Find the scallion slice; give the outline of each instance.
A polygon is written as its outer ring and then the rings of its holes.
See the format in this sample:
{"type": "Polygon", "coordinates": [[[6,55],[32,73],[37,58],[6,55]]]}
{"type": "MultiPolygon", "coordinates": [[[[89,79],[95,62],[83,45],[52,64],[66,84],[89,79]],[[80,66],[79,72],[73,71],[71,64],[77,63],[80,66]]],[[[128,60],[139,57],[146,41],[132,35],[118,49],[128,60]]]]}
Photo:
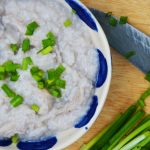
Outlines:
{"type": "Polygon", "coordinates": [[[57,87],[65,89],[66,85],[66,81],[61,79],[56,80],[56,83],[55,83],[57,87]]]}
{"type": "Polygon", "coordinates": [[[150,71],[146,74],[145,79],[150,82],[150,71]]]}
{"type": "Polygon", "coordinates": [[[62,94],[60,89],[56,87],[51,87],[53,88],[49,88],[48,90],[51,95],[57,98],[59,98],[63,95],[62,94]]]}
{"type": "Polygon", "coordinates": [[[122,25],[126,24],[128,21],[128,17],[126,16],[121,16],[120,19],[119,24],[122,25]]]}
{"type": "Polygon", "coordinates": [[[114,27],[117,25],[117,19],[111,16],[109,20],[109,24],[114,27]]]}
{"type": "Polygon", "coordinates": [[[58,79],[60,77],[65,70],[65,68],[62,64],[58,66],[55,71],[55,75],[58,79]]]}
{"type": "Polygon", "coordinates": [[[33,61],[32,61],[31,57],[25,57],[22,62],[22,70],[27,70],[29,65],[33,65],[33,61]]]}
{"type": "Polygon", "coordinates": [[[16,95],[14,91],[11,90],[7,84],[3,84],[1,88],[2,88],[2,89],[8,97],[12,98],[13,97],[16,95]]]}
{"type": "Polygon", "coordinates": [[[39,26],[37,22],[34,21],[30,23],[27,25],[26,33],[25,34],[29,36],[33,35],[33,34],[35,31],[39,26]]]}
{"type": "Polygon", "coordinates": [[[38,55],[39,53],[45,55],[46,55],[52,52],[53,52],[53,47],[49,46],[45,48],[39,51],[38,50],[38,55]]]}
{"type": "Polygon", "coordinates": [[[50,46],[54,46],[56,43],[56,35],[55,37],[54,33],[50,32],[47,33],[47,38],[50,40],[49,45],[50,46]]]}
{"type": "Polygon", "coordinates": [[[19,76],[18,72],[12,72],[10,77],[10,81],[17,81],[19,79],[20,75],[19,76]]]}
{"type": "Polygon", "coordinates": [[[4,73],[0,73],[0,80],[4,80],[6,78],[6,74],[4,73]]]}
{"type": "Polygon", "coordinates": [[[44,75],[44,71],[40,69],[36,66],[35,66],[33,67],[32,67],[30,71],[33,78],[37,81],[41,81],[42,80],[44,75]]]}
{"type": "Polygon", "coordinates": [[[23,40],[22,45],[22,51],[25,52],[29,51],[30,49],[30,40],[31,39],[27,38],[23,40]]]}
{"type": "Polygon", "coordinates": [[[35,111],[37,114],[39,112],[40,108],[37,104],[33,104],[32,106],[31,104],[31,109],[35,111]]]}
{"type": "Polygon", "coordinates": [[[76,14],[76,12],[73,8],[71,12],[73,13],[71,14],[76,14]]]}
{"type": "Polygon", "coordinates": [[[10,103],[13,107],[17,107],[22,104],[24,100],[23,101],[23,97],[19,95],[16,95],[10,102],[10,103]]]}
{"type": "Polygon", "coordinates": [[[40,89],[44,89],[45,85],[43,81],[39,81],[38,84],[38,88],[40,89]]]}
{"type": "Polygon", "coordinates": [[[124,55],[126,59],[128,59],[136,55],[136,51],[130,51],[128,52],[124,55]]]}
{"type": "Polygon", "coordinates": [[[19,142],[19,138],[18,134],[16,134],[11,137],[12,143],[17,144],[19,142]]]}
{"type": "Polygon", "coordinates": [[[0,73],[5,73],[5,67],[4,66],[0,66],[0,73]]]}
{"type": "Polygon", "coordinates": [[[49,69],[47,72],[48,76],[48,79],[53,81],[55,78],[55,69],[51,68],[53,69],[49,69]]]}
{"type": "Polygon", "coordinates": [[[65,28],[66,27],[68,27],[72,26],[72,20],[71,19],[67,19],[64,23],[65,28]]]}
{"type": "Polygon", "coordinates": [[[10,47],[11,49],[14,53],[15,54],[18,52],[19,48],[18,44],[10,44],[10,47]]]}

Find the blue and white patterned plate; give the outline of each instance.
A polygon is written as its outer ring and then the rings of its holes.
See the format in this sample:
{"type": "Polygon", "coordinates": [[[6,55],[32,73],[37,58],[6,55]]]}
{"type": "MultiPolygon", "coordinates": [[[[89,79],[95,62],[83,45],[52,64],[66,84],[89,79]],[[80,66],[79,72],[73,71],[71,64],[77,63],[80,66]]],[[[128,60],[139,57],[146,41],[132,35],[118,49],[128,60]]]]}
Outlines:
{"type": "MultiPolygon", "coordinates": [[[[79,17],[89,28],[89,33],[92,37],[94,40],[95,47],[97,51],[99,58],[99,69],[97,75],[97,81],[95,86],[96,90],[95,95],[93,95],[93,99],[90,108],[85,116],[76,124],[70,129],[61,133],[55,137],[50,137],[41,141],[21,141],[16,145],[18,149],[25,150],[45,150],[49,149],[56,150],[61,150],[66,147],[73,143],[77,140],[84,134],[86,133],[91,126],[95,121],[101,111],[103,106],[109,89],[111,78],[111,73],[112,69],[111,62],[111,56],[109,46],[105,35],[103,31],[98,22],[87,8],[78,0],[60,0],[61,3],[66,6],[66,9],[74,9],[79,17]]],[[[9,149],[14,150],[17,148],[13,145],[11,145],[11,140],[9,139],[3,139],[1,140],[0,141],[0,146],[4,147],[0,149],[9,149]]]]}

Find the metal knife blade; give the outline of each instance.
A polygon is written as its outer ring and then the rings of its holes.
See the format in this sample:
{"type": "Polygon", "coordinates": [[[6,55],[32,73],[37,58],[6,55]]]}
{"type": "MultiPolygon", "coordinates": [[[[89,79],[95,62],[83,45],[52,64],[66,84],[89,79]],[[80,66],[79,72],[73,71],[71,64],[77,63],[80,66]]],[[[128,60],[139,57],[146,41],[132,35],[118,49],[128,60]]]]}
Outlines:
{"type": "Polygon", "coordinates": [[[145,73],[149,71],[150,71],[150,37],[141,32],[129,24],[128,23],[122,26],[120,25],[115,26],[117,27],[113,27],[109,25],[109,18],[106,18],[106,14],[102,12],[95,9],[90,9],[99,22],[103,29],[107,37],[110,46],[117,50],[117,51],[123,55],[124,55],[131,50],[136,52],[136,55],[134,56],[129,59],[133,64],[139,68],[145,73]]]}

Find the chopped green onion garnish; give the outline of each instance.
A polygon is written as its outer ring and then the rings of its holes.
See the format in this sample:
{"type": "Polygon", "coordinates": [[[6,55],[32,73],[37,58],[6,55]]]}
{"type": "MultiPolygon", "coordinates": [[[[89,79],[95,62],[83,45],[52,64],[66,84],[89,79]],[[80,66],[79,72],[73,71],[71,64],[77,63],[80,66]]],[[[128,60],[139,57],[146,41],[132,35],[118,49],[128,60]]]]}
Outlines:
{"type": "Polygon", "coordinates": [[[0,73],[5,73],[5,67],[4,66],[0,66],[0,73]]]}
{"type": "Polygon", "coordinates": [[[0,80],[4,80],[6,78],[6,74],[2,73],[0,73],[0,80]]]}
{"type": "Polygon", "coordinates": [[[76,14],[76,12],[73,8],[72,10],[72,14],[76,14]]]}
{"type": "Polygon", "coordinates": [[[67,19],[64,23],[65,28],[66,27],[70,27],[72,24],[72,20],[71,19],[67,19]]]}
{"type": "Polygon", "coordinates": [[[8,97],[12,98],[13,97],[16,95],[15,92],[14,92],[9,88],[7,84],[3,84],[1,88],[2,88],[2,89],[8,97]]]}
{"type": "Polygon", "coordinates": [[[49,93],[53,96],[57,98],[60,98],[62,96],[61,91],[59,88],[55,87],[48,89],[49,93]]]}
{"type": "Polygon", "coordinates": [[[37,104],[33,104],[31,107],[31,109],[35,111],[37,113],[38,113],[40,109],[38,105],[37,104]]]}
{"type": "Polygon", "coordinates": [[[23,40],[22,47],[22,51],[25,52],[29,51],[30,49],[30,39],[27,38],[23,40]]]}
{"type": "Polygon", "coordinates": [[[114,27],[117,25],[117,19],[113,18],[115,17],[110,17],[109,22],[110,25],[114,27]]]}
{"type": "Polygon", "coordinates": [[[19,48],[20,47],[16,44],[10,44],[10,47],[11,49],[14,53],[15,54],[18,52],[19,48]]]}
{"type": "Polygon", "coordinates": [[[48,75],[48,79],[50,80],[54,80],[55,78],[55,69],[50,69],[47,71],[48,75]]]}
{"type": "Polygon", "coordinates": [[[43,49],[44,48],[48,48],[46,47],[51,46],[51,40],[49,39],[46,39],[42,40],[43,49]]]}
{"type": "Polygon", "coordinates": [[[31,23],[27,25],[26,33],[25,34],[30,36],[33,35],[34,32],[39,26],[37,22],[34,21],[32,22],[31,23]]]}
{"type": "Polygon", "coordinates": [[[125,54],[125,58],[128,59],[134,56],[135,54],[136,56],[136,52],[134,51],[130,51],[125,54]]]}
{"type": "Polygon", "coordinates": [[[22,104],[24,100],[23,101],[23,97],[19,95],[16,95],[10,102],[10,103],[13,107],[17,107],[22,104]]]}
{"type": "Polygon", "coordinates": [[[22,70],[27,70],[29,65],[33,65],[33,61],[32,61],[31,57],[27,57],[23,59],[22,64],[22,70]]]}
{"type": "Polygon", "coordinates": [[[10,73],[11,72],[15,72],[16,70],[20,68],[20,64],[16,64],[12,63],[14,64],[9,64],[5,65],[5,70],[10,73]]]}
{"type": "Polygon", "coordinates": [[[46,55],[52,52],[53,52],[53,47],[49,46],[37,52],[42,54],[45,55],[46,55]]]}
{"type": "Polygon", "coordinates": [[[56,43],[56,37],[52,32],[48,32],[47,34],[47,38],[51,40],[50,46],[54,46],[56,43]]]}
{"type": "Polygon", "coordinates": [[[112,12],[107,12],[109,13],[106,13],[105,17],[111,17],[112,16],[112,12]]]}
{"type": "Polygon", "coordinates": [[[119,24],[122,25],[126,24],[128,21],[128,17],[126,16],[121,16],[120,19],[119,24]]]}
{"type": "Polygon", "coordinates": [[[150,82],[150,71],[146,74],[145,79],[150,82]]]}
{"type": "Polygon", "coordinates": [[[44,89],[45,85],[44,82],[40,81],[38,83],[38,88],[40,89],[44,89]]]}
{"type": "Polygon", "coordinates": [[[37,81],[41,81],[42,80],[44,75],[44,71],[35,66],[36,67],[32,67],[30,71],[32,75],[33,78],[37,81]]]}
{"type": "Polygon", "coordinates": [[[12,72],[10,77],[10,81],[17,81],[19,79],[20,75],[19,76],[18,72],[12,72]]]}
{"type": "Polygon", "coordinates": [[[59,80],[56,80],[56,86],[60,88],[64,88],[65,90],[66,85],[66,81],[61,79],[57,79],[59,80]]]}
{"type": "Polygon", "coordinates": [[[11,141],[12,139],[12,143],[17,144],[19,142],[19,138],[18,134],[14,134],[16,135],[12,136],[11,141]]]}
{"type": "Polygon", "coordinates": [[[62,88],[64,88],[65,90],[66,85],[66,81],[61,79],[62,78],[60,78],[62,74],[65,70],[65,67],[63,65],[59,65],[56,69],[52,69],[54,68],[48,70],[47,73],[47,74],[42,70],[40,69],[36,66],[32,67],[30,71],[32,75],[32,76],[37,82],[38,87],[41,89],[45,88],[46,89],[47,89],[49,93],[53,96],[57,98],[60,98],[62,96],[61,89],[62,88]]]}
{"type": "Polygon", "coordinates": [[[56,68],[55,73],[55,74],[58,79],[65,70],[65,67],[62,65],[60,65],[56,68]]]}

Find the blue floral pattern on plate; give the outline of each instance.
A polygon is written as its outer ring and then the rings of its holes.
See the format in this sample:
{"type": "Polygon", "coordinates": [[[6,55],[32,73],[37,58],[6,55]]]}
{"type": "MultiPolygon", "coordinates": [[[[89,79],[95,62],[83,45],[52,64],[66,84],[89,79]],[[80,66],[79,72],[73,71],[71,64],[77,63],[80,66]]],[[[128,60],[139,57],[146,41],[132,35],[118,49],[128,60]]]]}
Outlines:
{"type": "Polygon", "coordinates": [[[92,118],[94,115],[96,111],[97,105],[98,107],[98,97],[97,96],[93,96],[93,99],[89,109],[87,113],[79,122],[79,124],[78,122],[75,126],[75,128],[80,128],[84,126],[89,123],[92,118]]]}
{"type": "Polygon", "coordinates": [[[51,137],[45,140],[39,141],[30,141],[32,142],[28,141],[20,141],[17,145],[18,148],[22,150],[46,150],[52,148],[57,142],[57,138],[55,137],[51,137]]]}
{"type": "Polygon", "coordinates": [[[99,60],[99,65],[98,72],[97,76],[96,85],[97,88],[102,86],[106,80],[108,71],[108,68],[106,59],[103,54],[99,49],[97,49],[99,60]]]}
{"type": "Polygon", "coordinates": [[[76,13],[80,18],[82,20],[92,29],[96,31],[98,31],[97,25],[96,24],[91,15],[87,10],[74,0],[65,0],[70,6],[72,9],[76,11],[76,13]]]}
{"type": "Polygon", "coordinates": [[[5,147],[11,145],[12,142],[11,139],[1,139],[0,142],[0,146],[5,147]]]}

